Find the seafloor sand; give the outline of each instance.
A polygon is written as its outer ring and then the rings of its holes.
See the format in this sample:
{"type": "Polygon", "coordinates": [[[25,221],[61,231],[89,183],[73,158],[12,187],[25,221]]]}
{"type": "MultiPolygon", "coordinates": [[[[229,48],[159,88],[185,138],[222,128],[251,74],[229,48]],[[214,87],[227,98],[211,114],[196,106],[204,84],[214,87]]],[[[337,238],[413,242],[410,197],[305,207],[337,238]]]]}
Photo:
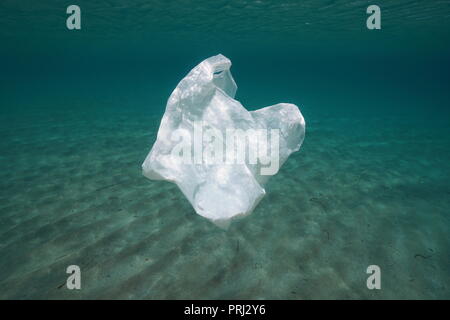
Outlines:
{"type": "Polygon", "coordinates": [[[360,119],[325,117],[317,120],[307,119],[307,135],[301,151],[291,156],[279,173],[267,185],[267,195],[251,216],[233,223],[226,232],[196,214],[176,186],[165,182],[148,181],[141,174],[140,166],[154,139],[160,116],[151,118],[138,113],[92,111],[88,107],[85,111],[42,113],[37,112],[24,118],[11,116],[14,126],[2,126],[0,188],[0,298],[76,299],[83,298],[144,298],[229,299],[264,298],[279,299],[338,298],[450,298],[449,228],[450,198],[449,130],[442,127],[433,128],[395,118],[360,119]],[[372,264],[380,265],[382,273],[382,289],[371,291],[366,288],[366,267],[372,264]],[[82,289],[70,291],[65,286],[67,265],[80,265],[82,274],[82,289]]]}

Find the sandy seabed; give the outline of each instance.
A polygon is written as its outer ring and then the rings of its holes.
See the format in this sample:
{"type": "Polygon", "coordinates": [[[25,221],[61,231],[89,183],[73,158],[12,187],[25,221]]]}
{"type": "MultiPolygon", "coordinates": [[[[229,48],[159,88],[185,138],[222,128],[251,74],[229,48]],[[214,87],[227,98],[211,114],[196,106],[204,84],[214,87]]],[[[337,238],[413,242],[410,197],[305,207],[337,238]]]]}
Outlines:
{"type": "Polygon", "coordinates": [[[226,232],[196,214],[177,187],[167,182],[147,180],[142,176],[140,166],[155,138],[160,117],[121,112],[104,114],[88,111],[84,112],[57,112],[44,117],[38,113],[2,127],[0,187],[0,299],[338,299],[450,299],[449,219],[450,209],[450,136],[447,128],[428,128],[391,118],[356,119],[327,117],[320,121],[308,120],[306,138],[301,150],[291,156],[279,172],[266,186],[267,195],[250,216],[234,222],[226,232]],[[65,268],[71,264],[81,266],[82,290],[67,290],[65,268]],[[381,267],[381,290],[368,290],[366,268],[374,264],[381,267]]]}

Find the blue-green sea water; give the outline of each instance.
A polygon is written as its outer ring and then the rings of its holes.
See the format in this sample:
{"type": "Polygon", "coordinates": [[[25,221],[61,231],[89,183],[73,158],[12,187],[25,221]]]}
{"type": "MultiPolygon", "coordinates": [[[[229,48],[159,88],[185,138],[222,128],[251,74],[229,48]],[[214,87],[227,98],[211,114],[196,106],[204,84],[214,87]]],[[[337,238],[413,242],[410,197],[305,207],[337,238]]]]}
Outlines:
{"type": "Polygon", "coordinates": [[[450,1],[274,0],[73,1],[2,1],[0,10],[0,299],[450,299],[450,1]],[[292,155],[266,186],[267,194],[250,216],[232,223],[225,231],[198,215],[175,185],[161,181],[149,181],[142,176],[141,165],[153,143],[170,93],[187,73],[205,58],[221,53],[233,62],[231,71],[238,86],[236,98],[251,110],[281,102],[298,104],[306,121],[306,138],[300,151],[292,155]],[[76,3],[81,9],[81,30],[66,29],[66,7],[76,3]],[[70,290],[65,286],[69,264],[81,267],[82,290],[70,290]],[[370,30],[366,28],[367,8],[372,3],[381,8],[381,30],[370,30]],[[381,289],[369,290],[366,285],[368,265],[381,267],[381,289]]]}

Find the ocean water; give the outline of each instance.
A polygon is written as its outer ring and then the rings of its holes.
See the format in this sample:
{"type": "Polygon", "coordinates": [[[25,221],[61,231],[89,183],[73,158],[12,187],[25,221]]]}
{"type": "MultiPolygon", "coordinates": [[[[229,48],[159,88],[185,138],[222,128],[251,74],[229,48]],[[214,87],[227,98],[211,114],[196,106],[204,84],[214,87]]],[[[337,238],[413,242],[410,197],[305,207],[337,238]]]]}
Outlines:
{"type": "Polygon", "coordinates": [[[81,30],[66,29],[68,1],[0,1],[0,299],[450,299],[450,1],[264,1],[186,1],[75,1],[81,8],[81,30]],[[233,62],[231,71],[238,86],[236,98],[251,110],[281,102],[298,104],[306,120],[306,138],[300,151],[293,154],[266,186],[267,194],[250,216],[232,223],[225,231],[198,215],[176,186],[167,182],[146,180],[141,174],[141,164],[153,144],[168,96],[185,74],[204,59],[221,52],[233,62]],[[381,30],[366,29],[366,8],[372,3],[381,7],[381,30]],[[80,266],[82,290],[68,290],[66,285],[68,265],[80,266]],[[368,265],[381,267],[381,290],[369,290],[366,285],[368,265]]]}

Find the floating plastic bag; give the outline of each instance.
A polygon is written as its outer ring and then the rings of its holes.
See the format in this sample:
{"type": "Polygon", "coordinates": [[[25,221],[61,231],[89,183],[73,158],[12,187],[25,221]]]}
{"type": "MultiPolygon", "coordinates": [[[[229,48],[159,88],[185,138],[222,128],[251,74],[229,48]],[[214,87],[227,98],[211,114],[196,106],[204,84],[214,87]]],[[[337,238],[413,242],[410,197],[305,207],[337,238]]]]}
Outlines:
{"type": "Polygon", "coordinates": [[[279,168],[292,152],[298,151],[303,141],[305,132],[305,122],[297,106],[293,104],[282,103],[249,112],[234,98],[237,88],[230,71],[231,61],[220,54],[205,60],[191,70],[185,78],[181,80],[169,98],[157,135],[157,139],[142,166],[144,176],[153,180],[166,180],[176,183],[198,214],[223,227],[227,226],[232,218],[250,214],[265,194],[264,184],[270,176],[276,174],[279,168]]]}

